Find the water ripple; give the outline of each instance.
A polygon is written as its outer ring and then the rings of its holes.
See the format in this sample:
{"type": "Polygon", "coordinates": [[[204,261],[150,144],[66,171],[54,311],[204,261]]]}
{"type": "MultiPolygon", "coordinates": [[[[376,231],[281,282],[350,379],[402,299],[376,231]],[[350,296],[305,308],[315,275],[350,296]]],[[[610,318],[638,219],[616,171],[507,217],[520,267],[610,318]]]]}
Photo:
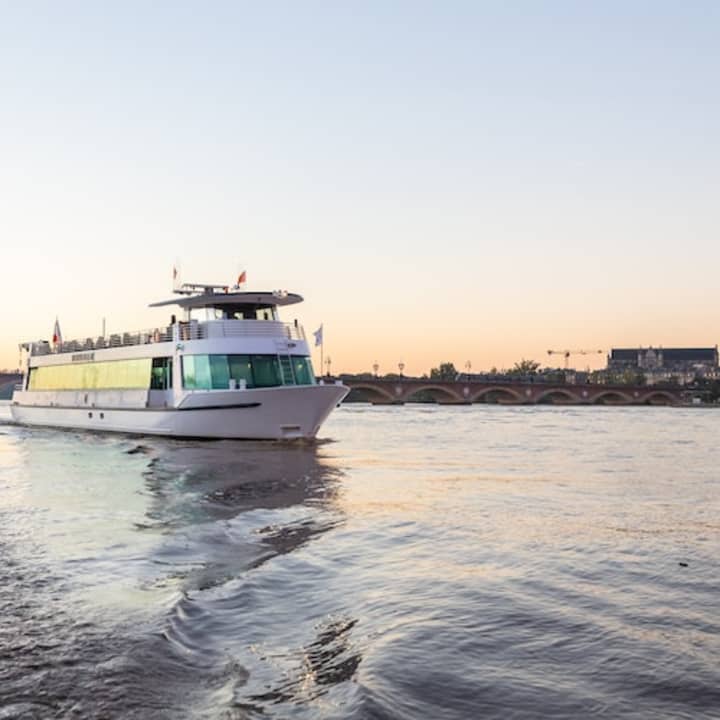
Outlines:
{"type": "Polygon", "coordinates": [[[0,718],[234,718],[464,719],[469,718],[720,718],[719,525],[720,452],[714,415],[666,408],[345,407],[339,409],[324,428],[331,441],[308,444],[184,442],[26,429],[3,423],[0,447],[0,718]]]}

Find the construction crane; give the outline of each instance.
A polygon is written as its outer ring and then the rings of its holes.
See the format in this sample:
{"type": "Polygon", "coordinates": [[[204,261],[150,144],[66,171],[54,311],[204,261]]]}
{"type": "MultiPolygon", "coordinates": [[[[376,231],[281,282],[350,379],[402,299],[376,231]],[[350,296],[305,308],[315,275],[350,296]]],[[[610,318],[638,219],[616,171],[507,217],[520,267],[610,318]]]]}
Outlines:
{"type": "Polygon", "coordinates": [[[583,349],[579,350],[548,350],[547,353],[549,355],[564,355],[564,367],[566,371],[569,366],[569,356],[574,355],[603,354],[603,350],[588,350],[583,349]]]}

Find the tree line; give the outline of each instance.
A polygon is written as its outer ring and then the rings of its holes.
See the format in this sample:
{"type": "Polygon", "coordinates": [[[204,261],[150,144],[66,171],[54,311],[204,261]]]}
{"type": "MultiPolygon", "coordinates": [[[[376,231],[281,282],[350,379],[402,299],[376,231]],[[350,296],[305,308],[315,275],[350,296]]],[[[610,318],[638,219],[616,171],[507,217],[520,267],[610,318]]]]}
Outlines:
{"type": "MultiPolygon", "coordinates": [[[[562,383],[567,381],[568,372],[557,368],[542,368],[539,362],[523,358],[507,369],[492,368],[487,372],[471,374],[459,371],[452,362],[442,362],[420,378],[441,381],[461,381],[465,379],[513,379],[540,380],[545,382],[562,383]]],[[[604,384],[642,386],[648,381],[641,369],[628,368],[620,371],[600,370],[584,373],[583,381],[595,384],[604,384]]],[[[720,398],[720,380],[698,376],[692,383],[683,386],[708,402],[717,402],[720,398]]],[[[358,379],[372,379],[376,377],[389,380],[398,380],[403,378],[399,373],[389,373],[378,377],[371,373],[361,373],[351,376],[358,379]]],[[[677,387],[680,382],[671,378],[663,384],[677,387]]],[[[568,371],[575,375],[577,371],[568,371]]]]}

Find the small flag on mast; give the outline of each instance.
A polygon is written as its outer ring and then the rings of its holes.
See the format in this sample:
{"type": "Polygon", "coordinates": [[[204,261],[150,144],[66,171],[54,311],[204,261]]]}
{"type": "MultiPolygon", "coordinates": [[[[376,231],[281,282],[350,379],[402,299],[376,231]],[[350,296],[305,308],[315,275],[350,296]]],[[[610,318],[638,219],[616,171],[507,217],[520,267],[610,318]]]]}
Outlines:
{"type": "Polygon", "coordinates": [[[180,280],[179,278],[180,274],[177,261],[173,266],[172,276],[173,280],[173,290],[178,290],[180,285],[180,280]]]}
{"type": "Polygon", "coordinates": [[[238,278],[237,283],[238,286],[242,285],[246,283],[246,271],[244,270],[239,274],[238,278]]]}
{"type": "MultiPolygon", "coordinates": [[[[324,362],[324,355],[323,332],[323,324],[321,324],[319,328],[313,333],[315,341],[315,347],[320,346],[320,352],[321,356],[320,361],[321,373],[324,362]]],[[[328,369],[328,375],[329,373],[329,367],[328,369]]]]}
{"type": "Polygon", "coordinates": [[[58,318],[56,317],[53,333],[52,343],[55,345],[62,344],[62,336],[59,324],[58,318]]]}

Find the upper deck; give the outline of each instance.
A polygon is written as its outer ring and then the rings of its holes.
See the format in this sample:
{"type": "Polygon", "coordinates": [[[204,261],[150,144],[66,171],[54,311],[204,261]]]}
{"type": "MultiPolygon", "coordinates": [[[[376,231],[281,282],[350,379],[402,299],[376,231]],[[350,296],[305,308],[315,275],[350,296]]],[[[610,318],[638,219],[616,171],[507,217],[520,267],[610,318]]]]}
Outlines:
{"type": "Polygon", "coordinates": [[[304,329],[297,321],[290,323],[280,321],[276,307],[299,303],[304,299],[299,295],[282,291],[264,292],[230,292],[227,286],[185,285],[178,292],[181,297],[151,304],[150,307],[179,306],[183,313],[183,319],[179,320],[172,314],[169,324],[153,328],[66,341],[54,344],[47,341],[27,342],[20,345],[34,356],[79,352],[160,343],[227,338],[275,338],[294,341],[306,341],[304,329]]]}

